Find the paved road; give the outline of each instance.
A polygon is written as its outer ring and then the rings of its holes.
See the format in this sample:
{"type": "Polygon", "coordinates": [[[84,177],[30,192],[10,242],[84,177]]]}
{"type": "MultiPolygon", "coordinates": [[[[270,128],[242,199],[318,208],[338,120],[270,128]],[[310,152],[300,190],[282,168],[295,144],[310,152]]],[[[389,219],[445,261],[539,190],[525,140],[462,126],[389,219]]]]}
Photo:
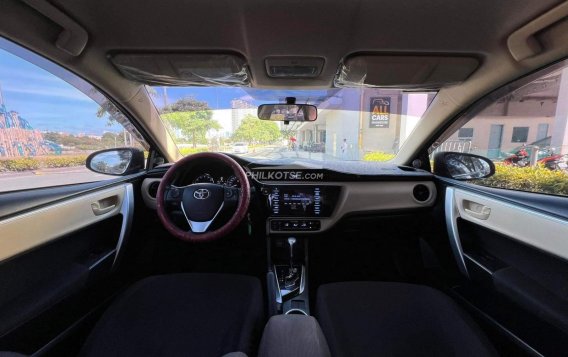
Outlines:
{"type": "Polygon", "coordinates": [[[89,182],[107,179],[117,178],[114,176],[99,174],[90,171],[85,167],[69,167],[65,168],[43,169],[38,170],[13,173],[0,173],[0,192],[43,187],[57,186],[75,183],[89,182]]]}

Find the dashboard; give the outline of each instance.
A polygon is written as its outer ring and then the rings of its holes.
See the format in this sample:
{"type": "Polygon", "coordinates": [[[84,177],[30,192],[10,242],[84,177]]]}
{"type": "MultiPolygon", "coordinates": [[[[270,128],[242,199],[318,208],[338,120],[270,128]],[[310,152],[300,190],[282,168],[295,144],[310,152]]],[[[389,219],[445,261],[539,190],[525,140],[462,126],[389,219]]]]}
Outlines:
{"type": "MultiPolygon", "coordinates": [[[[436,199],[436,187],[431,173],[404,167],[387,166],[380,175],[358,175],[322,169],[317,170],[292,167],[265,166],[257,167],[238,158],[234,158],[247,170],[248,182],[252,189],[251,200],[258,202],[254,206],[261,211],[255,213],[265,217],[267,234],[305,233],[310,234],[327,231],[346,215],[388,212],[396,212],[431,207],[436,199]]],[[[188,168],[177,180],[177,184],[184,185],[199,183],[214,183],[230,187],[240,187],[241,183],[234,175],[230,169],[210,163],[204,163],[188,168]]],[[[155,192],[162,176],[168,167],[154,169],[142,183],[142,197],[149,208],[156,209],[155,192]]]]}

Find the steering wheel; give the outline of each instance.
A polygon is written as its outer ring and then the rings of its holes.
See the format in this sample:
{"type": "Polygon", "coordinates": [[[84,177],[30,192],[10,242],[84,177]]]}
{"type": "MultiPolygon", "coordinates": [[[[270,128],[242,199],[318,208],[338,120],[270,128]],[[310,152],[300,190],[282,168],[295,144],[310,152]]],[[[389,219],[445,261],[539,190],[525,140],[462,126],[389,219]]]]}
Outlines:
{"type": "Polygon", "coordinates": [[[235,229],[243,219],[247,213],[250,201],[250,188],[246,174],[242,167],[232,158],[222,153],[204,152],[184,157],[169,168],[159,184],[156,199],[157,210],[158,216],[165,228],[174,236],[182,240],[192,242],[202,242],[215,240],[226,235],[235,229]],[[203,159],[221,162],[230,168],[241,183],[241,188],[227,187],[221,184],[209,183],[198,183],[180,187],[173,184],[174,180],[180,172],[196,161],[202,161],[203,159]],[[170,218],[169,211],[181,209],[190,227],[188,231],[179,228],[170,218]],[[234,208],[233,216],[222,226],[212,231],[208,230],[220,213],[234,208]]]}

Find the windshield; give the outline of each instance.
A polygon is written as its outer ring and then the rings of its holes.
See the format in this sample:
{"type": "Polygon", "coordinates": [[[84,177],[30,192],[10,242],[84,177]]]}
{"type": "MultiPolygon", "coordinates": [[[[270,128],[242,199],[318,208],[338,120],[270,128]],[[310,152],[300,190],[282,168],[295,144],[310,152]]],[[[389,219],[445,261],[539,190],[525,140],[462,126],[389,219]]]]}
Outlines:
{"type": "Polygon", "coordinates": [[[405,92],[397,89],[351,88],[320,90],[274,90],[228,87],[148,87],[149,92],[163,120],[183,155],[204,151],[215,151],[235,154],[253,161],[271,160],[325,162],[340,161],[344,162],[387,161],[394,158],[400,147],[415,127],[435,96],[436,92],[405,92]],[[257,109],[260,104],[286,103],[286,97],[295,97],[298,104],[312,104],[318,107],[318,118],[312,122],[298,122],[266,121],[258,119],[257,109]]]}

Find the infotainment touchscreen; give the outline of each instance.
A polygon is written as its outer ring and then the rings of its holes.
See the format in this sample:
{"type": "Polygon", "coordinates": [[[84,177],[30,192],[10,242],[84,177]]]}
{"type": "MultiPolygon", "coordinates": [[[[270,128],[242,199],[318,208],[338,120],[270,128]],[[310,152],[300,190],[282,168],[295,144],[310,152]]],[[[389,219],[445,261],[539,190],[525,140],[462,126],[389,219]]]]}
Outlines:
{"type": "Polygon", "coordinates": [[[268,204],[271,210],[271,215],[276,216],[303,217],[327,217],[333,212],[333,205],[337,197],[338,187],[322,186],[272,186],[269,191],[268,198],[268,204]]]}

